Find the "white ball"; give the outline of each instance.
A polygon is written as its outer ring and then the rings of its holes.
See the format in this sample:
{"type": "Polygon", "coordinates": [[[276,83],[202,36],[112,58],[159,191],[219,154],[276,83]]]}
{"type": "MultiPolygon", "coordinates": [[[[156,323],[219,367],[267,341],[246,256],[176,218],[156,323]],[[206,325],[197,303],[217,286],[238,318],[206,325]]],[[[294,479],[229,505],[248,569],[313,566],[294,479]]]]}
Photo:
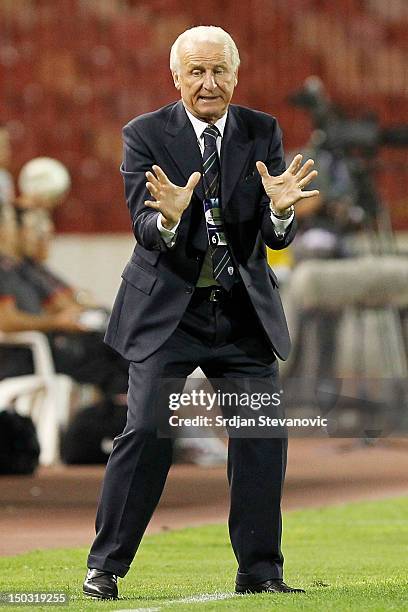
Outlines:
{"type": "Polygon", "coordinates": [[[70,176],[65,166],[57,160],[47,157],[39,157],[31,160],[24,165],[21,170],[18,179],[18,185],[21,193],[27,196],[36,196],[51,201],[59,199],[69,190],[71,183],[70,176]]]}

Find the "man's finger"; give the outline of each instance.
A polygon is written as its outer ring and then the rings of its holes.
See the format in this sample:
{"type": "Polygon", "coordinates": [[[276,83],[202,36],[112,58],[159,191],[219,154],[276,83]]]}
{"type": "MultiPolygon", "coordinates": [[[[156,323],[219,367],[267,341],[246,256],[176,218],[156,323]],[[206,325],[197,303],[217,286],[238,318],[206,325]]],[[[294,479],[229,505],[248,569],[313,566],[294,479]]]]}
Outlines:
{"type": "Polygon", "coordinates": [[[160,201],[154,201],[148,200],[143,203],[147,206],[156,210],[160,210],[160,201]]]}
{"type": "Polygon", "coordinates": [[[201,173],[197,171],[198,172],[195,172],[190,176],[186,185],[186,188],[189,189],[193,190],[197,185],[201,178],[201,173]]]}
{"type": "Polygon", "coordinates": [[[270,176],[267,168],[265,164],[261,161],[257,161],[256,164],[257,169],[261,177],[266,179],[267,178],[270,176]]]}
{"type": "Polygon", "coordinates": [[[159,181],[169,182],[169,180],[167,176],[161,168],[157,165],[153,165],[152,168],[154,171],[159,181]]]}
{"type": "Polygon", "coordinates": [[[146,187],[152,196],[156,198],[157,193],[158,195],[158,190],[152,183],[148,182],[146,183],[146,187]]]}
{"type": "Polygon", "coordinates": [[[305,162],[305,163],[300,169],[297,173],[296,176],[297,180],[299,181],[305,177],[314,165],[314,160],[310,159],[305,162]]]}
{"type": "Polygon", "coordinates": [[[314,171],[311,172],[305,177],[301,180],[300,180],[298,184],[301,189],[308,185],[311,182],[317,177],[318,173],[315,169],[314,171]]]}
{"type": "Polygon", "coordinates": [[[302,192],[301,197],[304,198],[308,198],[318,196],[320,195],[320,191],[318,190],[314,190],[310,191],[306,191],[302,192]]]}
{"type": "Polygon", "coordinates": [[[300,168],[303,157],[301,154],[297,154],[292,161],[286,170],[292,174],[296,174],[300,168]]]}
{"type": "Polygon", "coordinates": [[[159,185],[159,182],[155,175],[150,171],[146,171],[145,175],[148,181],[157,186],[159,185]]]}

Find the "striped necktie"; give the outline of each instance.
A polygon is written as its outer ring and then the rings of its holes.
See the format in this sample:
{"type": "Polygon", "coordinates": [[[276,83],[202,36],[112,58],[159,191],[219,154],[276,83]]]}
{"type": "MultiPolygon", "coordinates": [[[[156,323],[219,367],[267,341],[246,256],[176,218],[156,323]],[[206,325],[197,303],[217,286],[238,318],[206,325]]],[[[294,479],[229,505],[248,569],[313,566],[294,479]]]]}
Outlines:
{"type": "Polygon", "coordinates": [[[205,197],[204,204],[204,211],[212,261],[214,278],[219,282],[224,289],[230,290],[237,279],[229,249],[225,238],[221,207],[220,206],[220,165],[216,143],[217,138],[220,134],[217,128],[213,125],[208,125],[203,133],[204,141],[203,166],[203,181],[205,197]]]}

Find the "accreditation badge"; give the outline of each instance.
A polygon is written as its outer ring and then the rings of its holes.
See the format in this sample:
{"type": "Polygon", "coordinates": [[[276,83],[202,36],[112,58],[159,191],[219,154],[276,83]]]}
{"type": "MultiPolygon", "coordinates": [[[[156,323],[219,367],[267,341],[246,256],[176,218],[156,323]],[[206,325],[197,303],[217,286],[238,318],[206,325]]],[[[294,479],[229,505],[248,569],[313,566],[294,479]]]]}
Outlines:
{"type": "Polygon", "coordinates": [[[222,214],[219,198],[206,198],[204,201],[204,210],[209,243],[212,247],[227,246],[227,243],[225,238],[222,214]]]}

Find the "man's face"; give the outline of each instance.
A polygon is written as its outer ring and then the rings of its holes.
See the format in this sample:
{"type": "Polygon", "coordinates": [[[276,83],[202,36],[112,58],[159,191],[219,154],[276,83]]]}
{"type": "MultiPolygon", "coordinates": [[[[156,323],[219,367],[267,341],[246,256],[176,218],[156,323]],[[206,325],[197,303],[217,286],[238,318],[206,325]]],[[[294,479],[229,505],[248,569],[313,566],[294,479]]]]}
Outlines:
{"type": "Polygon", "coordinates": [[[227,46],[222,43],[206,42],[189,42],[179,48],[180,73],[172,72],[176,88],[180,91],[182,100],[189,111],[196,117],[208,123],[213,123],[225,114],[233,94],[234,89],[237,82],[237,72],[233,70],[230,52],[227,46]]]}

